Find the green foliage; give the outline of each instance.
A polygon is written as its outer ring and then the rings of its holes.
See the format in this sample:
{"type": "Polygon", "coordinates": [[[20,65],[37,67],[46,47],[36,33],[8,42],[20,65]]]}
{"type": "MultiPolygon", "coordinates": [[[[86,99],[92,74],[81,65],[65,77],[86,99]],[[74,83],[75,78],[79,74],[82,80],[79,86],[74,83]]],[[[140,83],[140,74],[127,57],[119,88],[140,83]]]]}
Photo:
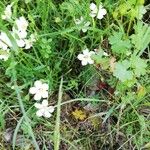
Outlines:
{"type": "Polygon", "coordinates": [[[112,36],[109,37],[109,41],[111,45],[112,52],[115,54],[127,54],[128,50],[132,49],[131,48],[131,45],[130,40],[126,38],[126,40],[123,33],[121,32],[114,32],[112,36]]]}
{"type": "Polygon", "coordinates": [[[131,39],[133,44],[134,44],[134,47],[139,54],[140,52],[140,56],[147,47],[150,42],[150,26],[147,25],[149,24],[143,24],[143,23],[139,21],[140,22],[136,22],[138,23],[134,25],[134,27],[135,33],[131,35],[131,39]]]}
{"type": "Polygon", "coordinates": [[[133,69],[135,76],[140,77],[142,75],[146,74],[146,69],[147,65],[146,60],[142,59],[141,58],[137,56],[133,56],[133,58],[132,56],[130,60],[131,62],[131,66],[133,69]]]}
{"type": "Polygon", "coordinates": [[[124,61],[116,63],[114,72],[114,76],[115,76],[120,80],[123,82],[127,80],[131,80],[133,77],[133,72],[129,70],[127,69],[129,69],[131,65],[129,61],[128,60],[124,60],[124,61]]]}

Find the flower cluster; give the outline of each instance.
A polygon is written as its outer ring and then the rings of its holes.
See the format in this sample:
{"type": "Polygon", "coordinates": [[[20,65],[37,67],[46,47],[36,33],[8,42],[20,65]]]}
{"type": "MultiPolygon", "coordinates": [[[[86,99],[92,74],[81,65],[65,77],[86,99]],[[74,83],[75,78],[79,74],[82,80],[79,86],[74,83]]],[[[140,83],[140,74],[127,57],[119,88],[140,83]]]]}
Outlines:
{"type": "MultiPolygon", "coordinates": [[[[18,17],[20,18],[15,19],[14,24],[11,31],[10,30],[8,34],[12,36],[16,43],[18,47],[26,49],[30,49],[35,41],[36,41],[35,36],[34,34],[28,35],[27,30],[29,24],[27,20],[26,20],[24,16],[18,17]]],[[[5,61],[9,58],[10,52],[10,48],[11,50],[12,45],[11,41],[9,37],[6,32],[1,31],[0,34],[0,59],[3,59],[5,61]]],[[[9,5],[5,8],[4,14],[1,15],[2,19],[8,21],[12,19],[12,12],[11,7],[12,9],[12,5],[13,4],[9,5]]]]}
{"type": "Polygon", "coordinates": [[[43,98],[43,99],[42,103],[35,103],[34,107],[35,106],[38,110],[36,113],[37,116],[40,117],[42,116],[47,118],[51,117],[51,112],[52,114],[54,110],[54,106],[48,106],[48,100],[45,98],[48,98],[48,85],[47,83],[43,83],[39,80],[37,80],[36,82],[35,80],[34,86],[29,89],[29,93],[33,95],[34,95],[34,100],[39,101],[43,98]]]}
{"type": "MultiPolygon", "coordinates": [[[[82,62],[80,63],[84,66],[88,64],[94,64],[94,60],[91,57],[92,55],[97,54],[96,49],[93,50],[95,51],[89,51],[89,49],[85,49],[84,51],[83,49],[83,54],[80,54],[76,57],[82,62]]],[[[91,9],[90,15],[92,18],[97,17],[98,19],[102,19],[107,12],[106,9],[103,8],[102,4],[99,5],[99,9],[94,3],[91,3],[90,6],[90,11],[91,9]]],[[[76,19],[75,22],[78,25],[83,24],[83,26],[82,31],[85,32],[89,29],[90,22],[86,22],[83,18],[82,15],[80,19],[76,19]]],[[[105,51],[103,54],[104,56],[108,56],[108,55],[105,51]]]]}

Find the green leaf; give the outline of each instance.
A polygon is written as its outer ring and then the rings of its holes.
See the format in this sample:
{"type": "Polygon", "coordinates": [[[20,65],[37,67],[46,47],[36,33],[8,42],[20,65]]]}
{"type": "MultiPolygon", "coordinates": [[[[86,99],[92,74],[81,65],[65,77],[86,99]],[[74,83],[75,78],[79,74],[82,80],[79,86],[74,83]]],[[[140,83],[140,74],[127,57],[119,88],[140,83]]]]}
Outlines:
{"type": "Polygon", "coordinates": [[[150,42],[150,26],[147,25],[149,24],[143,24],[143,23],[139,21],[134,27],[135,33],[136,34],[131,35],[131,38],[132,42],[134,45],[137,51],[140,52],[140,56],[143,52],[147,47],[150,42]]]}
{"type": "Polygon", "coordinates": [[[131,44],[129,39],[123,39],[123,33],[119,32],[115,32],[111,37],[110,35],[109,42],[110,42],[113,53],[118,54],[126,54],[131,47],[131,44]]]}
{"type": "Polygon", "coordinates": [[[137,56],[133,57],[131,57],[131,62],[132,64],[131,65],[136,76],[139,77],[142,75],[144,75],[146,72],[147,63],[146,60],[144,60],[137,56]]]}
{"type": "Polygon", "coordinates": [[[123,82],[128,81],[126,80],[131,80],[133,77],[133,72],[128,70],[128,69],[130,66],[131,65],[129,61],[128,60],[124,60],[124,61],[116,63],[115,68],[113,75],[123,82]]]}

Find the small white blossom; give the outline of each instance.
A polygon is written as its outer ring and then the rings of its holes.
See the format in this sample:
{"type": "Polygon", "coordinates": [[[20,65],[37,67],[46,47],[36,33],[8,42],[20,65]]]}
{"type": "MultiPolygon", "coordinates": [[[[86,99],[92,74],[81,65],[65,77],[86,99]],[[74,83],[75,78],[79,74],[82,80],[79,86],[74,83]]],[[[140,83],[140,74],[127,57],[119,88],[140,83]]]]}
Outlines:
{"type": "Polygon", "coordinates": [[[36,112],[36,115],[39,117],[44,116],[42,117],[50,118],[52,114],[50,114],[54,112],[54,107],[52,106],[48,106],[48,101],[47,100],[43,100],[41,104],[39,103],[35,103],[35,107],[39,110],[36,112]]]}
{"type": "Polygon", "coordinates": [[[47,98],[48,96],[48,84],[44,83],[43,83],[39,80],[37,80],[36,82],[35,80],[34,87],[32,87],[29,89],[29,93],[34,95],[34,100],[41,100],[41,98],[47,98]]]}
{"type": "Polygon", "coordinates": [[[26,17],[21,16],[23,17],[19,17],[15,22],[17,26],[18,31],[19,31],[23,32],[27,30],[28,25],[28,21],[24,18],[26,17]]]}
{"type": "Polygon", "coordinates": [[[101,4],[100,4],[98,9],[97,6],[93,3],[90,4],[90,9],[91,11],[90,16],[94,18],[95,17],[99,18],[97,19],[101,19],[105,16],[103,15],[106,15],[107,12],[106,9],[105,10],[101,4]]]}
{"type": "Polygon", "coordinates": [[[79,54],[77,57],[81,62],[83,66],[87,65],[88,64],[93,64],[94,62],[95,61],[91,59],[91,56],[96,53],[93,51],[89,51],[88,49],[84,49],[86,50],[83,50],[83,54],[79,54]]]}
{"type": "Polygon", "coordinates": [[[86,22],[81,15],[80,19],[75,19],[75,23],[76,25],[80,25],[83,24],[83,26],[81,30],[85,33],[85,31],[86,33],[89,28],[90,24],[90,22],[88,21],[86,22]]]}
{"type": "Polygon", "coordinates": [[[11,11],[12,3],[11,5],[7,5],[7,6],[4,11],[4,14],[1,15],[2,19],[5,20],[10,20],[12,15],[12,9],[11,11]]]}

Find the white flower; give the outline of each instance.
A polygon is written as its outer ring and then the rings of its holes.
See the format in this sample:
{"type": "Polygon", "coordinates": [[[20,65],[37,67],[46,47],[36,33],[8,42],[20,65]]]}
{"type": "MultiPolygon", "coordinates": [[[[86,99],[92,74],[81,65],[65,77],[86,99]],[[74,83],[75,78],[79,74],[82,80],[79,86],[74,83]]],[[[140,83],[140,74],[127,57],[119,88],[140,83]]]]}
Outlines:
{"type": "Polygon", "coordinates": [[[83,66],[87,65],[88,64],[93,64],[94,62],[95,61],[91,59],[91,56],[96,53],[93,51],[89,51],[88,49],[84,49],[86,50],[83,50],[83,54],[79,54],[77,57],[81,62],[83,66]]]}
{"type": "Polygon", "coordinates": [[[37,116],[39,117],[43,116],[47,118],[51,117],[52,114],[50,113],[54,112],[54,107],[52,106],[48,106],[48,101],[47,100],[43,100],[41,104],[39,103],[35,103],[35,105],[34,105],[38,110],[36,113],[37,116]]]}
{"type": "Polygon", "coordinates": [[[90,9],[91,11],[90,16],[94,18],[95,17],[99,18],[97,19],[101,19],[105,16],[103,15],[106,15],[107,12],[106,9],[105,10],[101,4],[100,3],[99,8],[98,10],[97,6],[93,3],[90,4],[90,9]]]}
{"type": "Polygon", "coordinates": [[[4,14],[1,15],[2,19],[5,20],[10,20],[12,15],[12,9],[11,11],[12,3],[11,5],[7,5],[7,6],[4,11],[4,14]]]}
{"type": "Polygon", "coordinates": [[[81,29],[84,33],[87,32],[88,28],[89,30],[90,22],[88,21],[86,22],[81,15],[80,19],[75,19],[75,23],[76,25],[80,25],[83,24],[83,28],[81,29]]]}
{"type": "Polygon", "coordinates": [[[1,32],[0,37],[0,49],[1,47],[4,51],[5,50],[9,47],[13,47],[12,46],[11,42],[9,38],[5,32],[1,32]]]}
{"type": "Polygon", "coordinates": [[[48,84],[44,83],[43,83],[39,80],[37,80],[36,82],[35,80],[34,87],[32,87],[29,89],[29,93],[33,94],[34,96],[34,100],[41,100],[41,98],[47,98],[48,96],[48,84]]]}
{"type": "Polygon", "coordinates": [[[28,21],[24,18],[26,17],[21,16],[23,17],[18,17],[20,18],[15,21],[17,26],[18,31],[19,31],[23,32],[27,30],[28,25],[28,21]]]}

